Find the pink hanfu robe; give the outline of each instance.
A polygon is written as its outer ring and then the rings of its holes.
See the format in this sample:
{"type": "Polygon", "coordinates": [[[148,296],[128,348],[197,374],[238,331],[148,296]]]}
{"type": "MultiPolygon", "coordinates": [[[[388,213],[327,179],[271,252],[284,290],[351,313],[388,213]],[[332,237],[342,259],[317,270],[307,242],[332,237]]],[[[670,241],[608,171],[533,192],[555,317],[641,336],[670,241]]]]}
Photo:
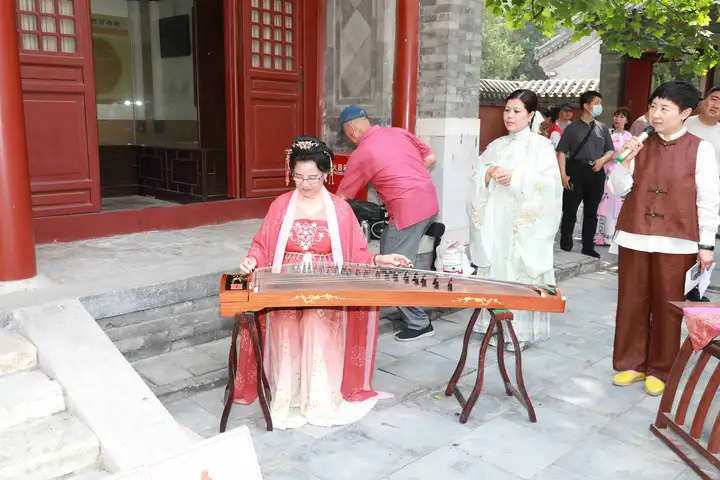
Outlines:
{"type": "MultiPolygon", "coordinates": [[[[606,174],[606,178],[603,196],[599,204],[597,213],[598,217],[598,225],[595,238],[595,244],[609,246],[614,238],[615,228],[623,202],[622,198],[611,194],[608,185],[610,173],[619,165],[614,159],[603,166],[606,174]]],[[[628,131],[623,132],[613,132],[611,136],[613,140],[615,155],[616,157],[621,154],[623,145],[633,137],[628,131]]]]}
{"type": "MultiPolygon", "coordinates": [[[[388,395],[373,391],[372,385],[379,321],[379,308],[308,308],[295,309],[266,309],[259,314],[263,339],[264,367],[272,392],[271,415],[276,429],[296,428],[307,423],[326,427],[351,423],[368,413],[379,399],[388,395]]],[[[255,258],[259,267],[271,266],[277,272],[283,264],[299,263],[310,254],[314,262],[355,263],[370,264],[374,256],[367,250],[367,241],[349,203],[324,190],[326,221],[295,219],[297,192],[290,192],[279,197],[272,203],[263,223],[252,243],[248,256],[255,258]]],[[[250,405],[257,397],[258,382],[253,347],[247,331],[243,329],[239,342],[238,372],[235,383],[234,402],[250,405]]]]}

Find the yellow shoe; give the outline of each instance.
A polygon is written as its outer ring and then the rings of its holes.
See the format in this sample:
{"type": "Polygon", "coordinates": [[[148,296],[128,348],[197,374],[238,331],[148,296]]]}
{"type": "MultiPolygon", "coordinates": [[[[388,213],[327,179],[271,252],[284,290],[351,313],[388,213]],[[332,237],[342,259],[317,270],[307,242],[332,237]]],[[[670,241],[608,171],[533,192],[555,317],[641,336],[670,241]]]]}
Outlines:
{"type": "Polygon", "coordinates": [[[665,384],[664,382],[653,376],[649,376],[645,381],[645,390],[648,395],[655,396],[660,396],[664,392],[665,384]]]}
{"type": "Polygon", "coordinates": [[[645,380],[646,377],[644,373],[628,370],[629,371],[618,372],[613,378],[613,384],[617,386],[628,386],[632,384],[640,381],[645,380]]]}

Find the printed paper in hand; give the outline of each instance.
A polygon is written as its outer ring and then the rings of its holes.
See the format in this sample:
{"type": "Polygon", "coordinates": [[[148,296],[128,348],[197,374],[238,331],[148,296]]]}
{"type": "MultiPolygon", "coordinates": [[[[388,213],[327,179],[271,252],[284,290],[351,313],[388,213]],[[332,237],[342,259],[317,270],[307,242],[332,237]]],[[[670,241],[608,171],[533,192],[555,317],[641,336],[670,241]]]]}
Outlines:
{"type": "Polygon", "coordinates": [[[701,273],[700,272],[700,264],[698,261],[686,274],[684,294],[686,294],[695,287],[698,287],[700,296],[702,297],[710,283],[712,271],[714,270],[715,264],[714,262],[708,269],[701,273]]]}

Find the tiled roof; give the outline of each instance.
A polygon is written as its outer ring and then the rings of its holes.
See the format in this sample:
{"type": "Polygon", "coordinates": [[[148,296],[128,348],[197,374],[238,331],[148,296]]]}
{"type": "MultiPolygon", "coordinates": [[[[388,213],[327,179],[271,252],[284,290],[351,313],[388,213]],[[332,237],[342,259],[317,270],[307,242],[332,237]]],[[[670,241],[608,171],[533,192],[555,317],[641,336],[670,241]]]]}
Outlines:
{"type": "Polygon", "coordinates": [[[553,52],[558,50],[568,43],[569,43],[572,37],[572,32],[570,29],[564,28],[557,34],[542,44],[535,48],[535,58],[539,60],[539,59],[548,55],[553,52]]]}
{"type": "Polygon", "coordinates": [[[599,79],[562,79],[540,80],[521,81],[482,79],[479,82],[479,95],[481,100],[503,100],[516,89],[528,89],[534,91],[540,99],[560,99],[577,98],[584,92],[588,90],[597,90],[599,86],[599,79]]]}

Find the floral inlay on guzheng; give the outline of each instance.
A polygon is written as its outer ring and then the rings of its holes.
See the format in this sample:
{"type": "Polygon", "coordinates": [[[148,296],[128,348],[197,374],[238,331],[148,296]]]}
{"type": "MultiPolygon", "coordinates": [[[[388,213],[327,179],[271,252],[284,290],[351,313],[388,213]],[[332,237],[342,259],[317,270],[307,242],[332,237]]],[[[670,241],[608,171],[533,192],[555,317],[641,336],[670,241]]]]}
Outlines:
{"type": "Polygon", "coordinates": [[[469,297],[464,297],[454,300],[454,303],[463,303],[467,304],[471,302],[482,306],[486,306],[500,302],[495,298],[475,297],[471,297],[467,296],[469,297]]]}
{"type": "Polygon", "coordinates": [[[314,303],[319,300],[345,300],[345,298],[329,294],[322,295],[297,295],[291,299],[294,301],[302,299],[304,303],[309,304],[314,303]]]}
{"type": "Polygon", "coordinates": [[[703,307],[689,307],[683,309],[684,317],[695,352],[699,351],[720,334],[720,309],[703,307]]]}

